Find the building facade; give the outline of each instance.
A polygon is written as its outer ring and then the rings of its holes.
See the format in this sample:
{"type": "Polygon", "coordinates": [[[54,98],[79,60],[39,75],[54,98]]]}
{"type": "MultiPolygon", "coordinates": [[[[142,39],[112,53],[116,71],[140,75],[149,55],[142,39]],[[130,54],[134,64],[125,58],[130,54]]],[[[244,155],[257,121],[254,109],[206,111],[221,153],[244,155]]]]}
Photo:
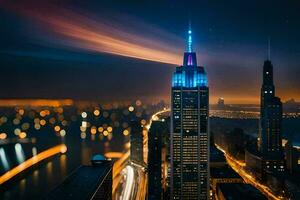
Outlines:
{"type": "Polygon", "coordinates": [[[163,148],[163,135],[167,134],[168,133],[168,129],[167,124],[165,121],[153,121],[151,125],[150,129],[148,133],[148,200],[157,200],[162,199],[163,195],[162,187],[163,175],[163,165],[162,160],[163,162],[163,156],[162,152],[163,148]]]}
{"type": "Polygon", "coordinates": [[[130,156],[131,162],[135,163],[136,164],[142,165],[144,164],[143,155],[143,132],[142,134],[143,128],[139,121],[131,121],[130,125],[131,129],[130,134],[130,156]]]}
{"type": "Polygon", "coordinates": [[[284,154],[283,154],[281,129],[282,119],[282,104],[280,98],[275,96],[275,88],[273,80],[273,66],[270,60],[264,61],[263,72],[263,83],[261,89],[261,98],[260,121],[259,144],[259,149],[261,153],[262,159],[262,165],[263,171],[267,172],[267,171],[275,173],[284,172],[284,154]]]}
{"type": "Polygon", "coordinates": [[[172,104],[171,113],[171,146],[170,150],[171,156],[171,178],[170,176],[171,199],[209,199],[209,129],[208,123],[209,103],[209,91],[206,73],[203,67],[197,65],[196,53],[192,51],[192,41],[191,30],[188,31],[188,51],[184,53],[183,66],[177,67],[172,79],[172,85],[171,100],[172,104]]]}

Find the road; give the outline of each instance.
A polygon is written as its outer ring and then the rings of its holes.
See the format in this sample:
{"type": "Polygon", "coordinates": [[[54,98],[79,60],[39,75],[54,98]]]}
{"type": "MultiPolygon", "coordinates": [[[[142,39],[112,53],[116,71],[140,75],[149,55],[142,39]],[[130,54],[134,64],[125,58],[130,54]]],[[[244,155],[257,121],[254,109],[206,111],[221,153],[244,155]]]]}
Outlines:
{"type": "MultiPolygon", "coordinates": [[[[144,166],[137,165],[129,162],[129,157],[130,153],[129,148],[119,160],[115,162],[113,172],[113,198],[117,200],[129,200],[133,199],[138,200],[145,200],[147,193],[147,174],[144,166]]],[[[145,127],[147,132],[151,126],[153,120],[154,121],[159,120],[159,116],[165,113],[170,111],[170,109],[164,109],[157,112],[152,115],[149,122],[145,127]]],[[[147,148],[148,140],[148,135],[144,133],[144,153],[145,151],[144,158],[145,162],[147,161],[147,157],[148,147],[147,148]]]]}
{"type": "Polygon", "coordinates": [[[215,144],[218,149],[223,152],[226,158],[227,162],[231,167],[234,170],[243,178],[245,182],[254,186],[255,187],[268,197],[268,199],[275,200],[279,200],[283,199],[283,197],[279,197],[274,194],[273,193],[269,187],[263,184],[262,184],[252,176],[245,170],[245,163],[237,160],[231,156],[226,153],[226,151],[216,144],[215,144]]]}

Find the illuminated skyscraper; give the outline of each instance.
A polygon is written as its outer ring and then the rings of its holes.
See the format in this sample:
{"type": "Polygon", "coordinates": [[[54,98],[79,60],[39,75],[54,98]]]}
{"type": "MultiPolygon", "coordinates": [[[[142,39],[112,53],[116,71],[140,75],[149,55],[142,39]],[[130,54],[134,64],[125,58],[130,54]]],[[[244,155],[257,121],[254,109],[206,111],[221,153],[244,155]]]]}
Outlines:
{"type": "Polygon", "coordinates": [[[261,100],[260,121],[259,144],[259,148],[262,156],[263,166],[263,171],[278,172],[284,172],[284,158],[282,146],[281,126],[282,120],[282,104],[280,98],[275,96],[275,89],[273,81],[273,66],[270,60],[264,61],[263,72],[263,84],[261,90],[261,100]]]}
{"type": "Polygon", "coordinates": [[[170,181],[171,189],[171,199],[209,199],[209,135],[208,124],[209,102],[209,91],[206,73],[203,67],[197,65],[196,53],[192,49],[192,31],[188,30],[188,51],[184,53],[183,65],[176,68],[176,72],[173,74],[172,83],[172,94],[171,98],[172,103],[171,124],[171,177],[170,181]]]}

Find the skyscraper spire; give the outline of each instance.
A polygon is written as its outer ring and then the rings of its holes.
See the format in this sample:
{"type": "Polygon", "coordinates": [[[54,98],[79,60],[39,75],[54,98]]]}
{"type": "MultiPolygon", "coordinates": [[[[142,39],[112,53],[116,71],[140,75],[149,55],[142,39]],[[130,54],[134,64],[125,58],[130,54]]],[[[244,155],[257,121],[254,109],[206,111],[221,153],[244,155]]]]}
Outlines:
{"type": "Polygon", "coordinates": [[[270,50],[271,52],[270,47],[270,37],[268,37],[268,59],[270,62],[270,55],[271,57],[270,53],[271,54],[270,50]]]}
{"type": "Polygon", "coordinates": [[[192,34],[191,25],[189,25],[188,36],[188,52],[191,53],[192,51],[192,34]]]}

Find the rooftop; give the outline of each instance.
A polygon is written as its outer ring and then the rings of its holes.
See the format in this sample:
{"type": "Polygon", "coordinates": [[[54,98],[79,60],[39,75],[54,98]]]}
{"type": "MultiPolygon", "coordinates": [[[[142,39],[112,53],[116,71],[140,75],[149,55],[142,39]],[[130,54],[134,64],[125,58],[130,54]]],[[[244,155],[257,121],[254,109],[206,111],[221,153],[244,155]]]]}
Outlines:
{"type": "Polygon", "coordinates": [[[59,200],[78,200],[91,199],[95,193],[97,189],[103,182],[103,181],[112,168],[111,162],[104,162],[97,165],[85,166],[81,166],[76,170],[68,177],[57,187],[50,193],[47,195],[46,199],[59,200]]]}

